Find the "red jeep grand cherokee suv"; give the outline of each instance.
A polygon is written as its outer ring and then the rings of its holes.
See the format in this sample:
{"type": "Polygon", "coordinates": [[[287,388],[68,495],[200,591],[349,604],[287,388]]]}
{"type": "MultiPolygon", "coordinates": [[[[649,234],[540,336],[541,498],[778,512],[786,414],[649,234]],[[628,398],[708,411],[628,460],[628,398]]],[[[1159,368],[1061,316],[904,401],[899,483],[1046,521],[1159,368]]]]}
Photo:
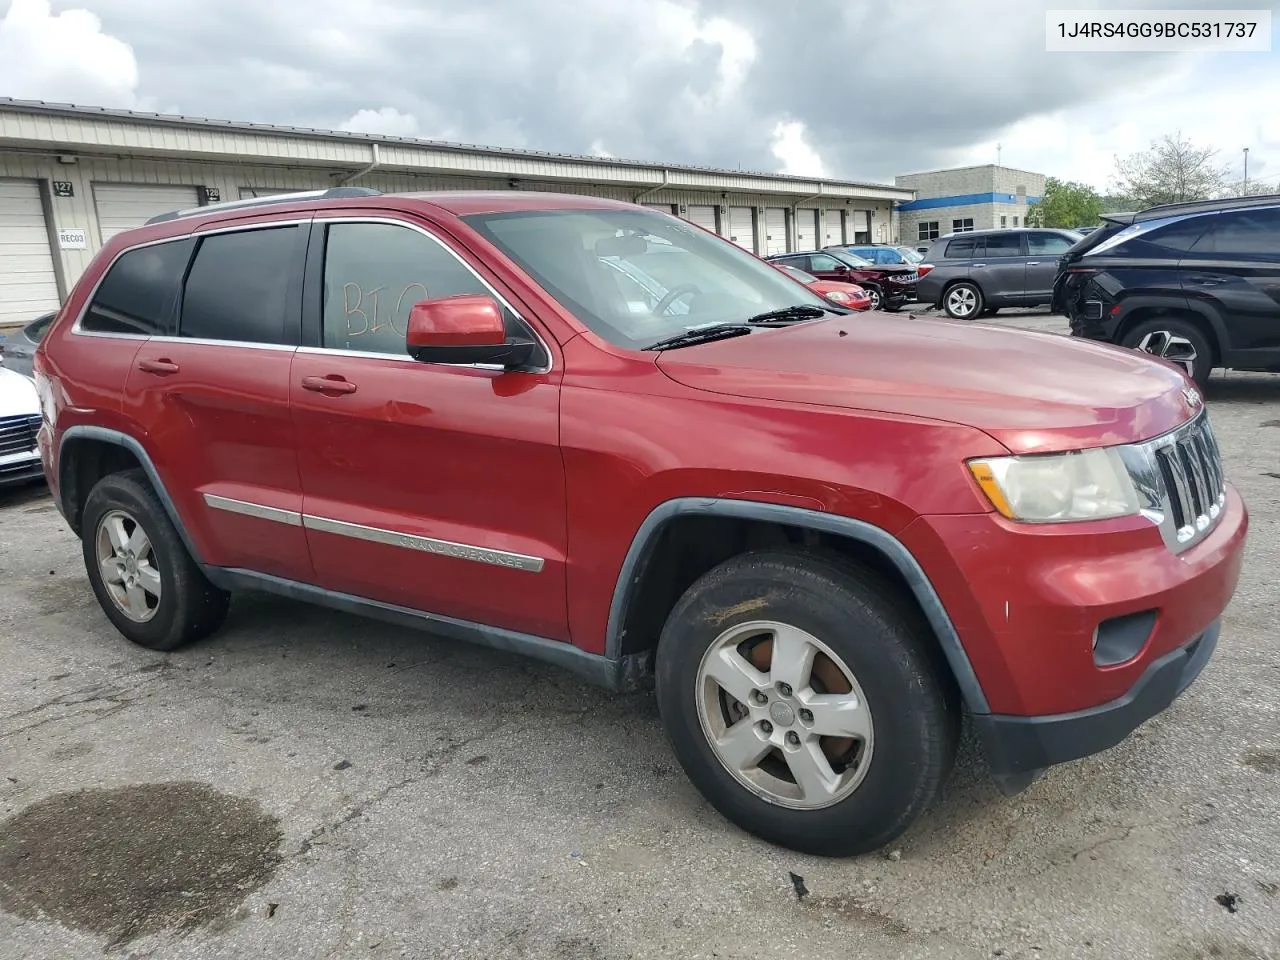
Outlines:
{"type": "Polygon", "coordinates": [[[730,243],[673,217],[618,201],[516,192],[388,195],[348,189],[185,210],[110,240],[81,279],[36,354],[43,465],[61,511],[81,539],[89,580],[109,620],[131,641],[164,651],[215,630],[235,589],[266,590],[539,657],[616,689],[653,683],[673,749],[695,785],[729,819],[767,840],[817,854],[850,855],[888,843],[928,806],[952,764],[962,708],[972,714],[998,782],[1016,792],[1047,766],[1110,747],[1172,701],[1206,665],[1240,572],[1247,509],[1227,482],[1201,397],[1177,369],[1138,352],[1037,334],[848,313],[730,243]]]}

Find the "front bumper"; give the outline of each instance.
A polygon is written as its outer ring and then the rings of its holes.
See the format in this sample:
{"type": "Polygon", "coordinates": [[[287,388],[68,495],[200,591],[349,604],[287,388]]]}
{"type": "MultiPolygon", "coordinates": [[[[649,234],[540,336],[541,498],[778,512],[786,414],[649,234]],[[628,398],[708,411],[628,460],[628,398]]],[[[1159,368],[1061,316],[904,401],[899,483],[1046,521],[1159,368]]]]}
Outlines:
{"type": "Polygon", "coordinates": [[[1215,622],[1195,639],[1151,662],[1130,690],[1117,699],[1089,709],[1054,715],[1029,717],[991,714],[973,716],[974,726],[982,742],[992,774],[1003,791],[1010,795],[1024,788],[1047,767],[1098,753],[1117,745],[1144,722],[1167,708],[1199,675],[1216,649],[1221,623],[1215,622]]]}
{"type": "Polygon", "coordinates": [[[1241,571],[1249,523],[1247,509],[1235,489],[1227,483],[1224,510],[1216,525],[1197,543],[1176,555],[1165,546],[1158,529],[1142,517],[1072,524],[1017,525],[995,514],[920,517],[899,536],[925,569],[957,631],[982,693],[968,702],[995,772],[1008,786],[1022,776],[1028,783],[1040,768],[1112,747],[1143,721],[1165,708],[1202,668],[1216,643],[1218,624],[1235,591],[1241,571]]]}
{"type": "Polygon", "coordinates": [[[28,453],[24,453],[0,456],[0,487],[30,482],[43,477],[43,465],[38,451],[33,450],[28,453]]]}

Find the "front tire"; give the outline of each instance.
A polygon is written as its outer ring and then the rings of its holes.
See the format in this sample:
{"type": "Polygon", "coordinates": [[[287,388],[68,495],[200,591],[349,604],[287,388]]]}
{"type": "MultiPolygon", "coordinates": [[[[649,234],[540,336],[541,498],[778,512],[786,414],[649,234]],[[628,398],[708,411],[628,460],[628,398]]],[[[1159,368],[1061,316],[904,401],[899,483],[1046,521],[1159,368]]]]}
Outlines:
{"type": "Polygon", "coordinates": [[[683,769],[706,799],[731,822],[769,842],[813,855],[850,856],[878,849],[900,835],[929,805],[950,769],[958,735],[958,715],[951,687],[929,645],[926,626],[889,583],[871,570],[838,557],[796,550],[746,554],[728,561],[695,581],[673,610],[659,640],[656,663],[657,699],[664,726],[683,769]]]}
{"type": "Polygon", "coordinates": [[[1143,322],[1127,333],[1122,341],[1122,345],[1158,356],[1179,366],[1201,389],[1206,385],[1213,368],[1213,349],[1207,338],[1195,324],[1176,317],[1166,317],[1143,322]]]}
{"type": "Polygon", "coordinates": [[[870,297],[871,303],[868,309],[871,311],[879,311],[883,309],[884,298],[881,289],[876,285],[863,282],[862,285],[870,297]]]}
{"type": "Polygon", "coordinates": [[[92,589],[109,620],[125,638],[150,649],[167,651],[212,633],[225,620],[230,596],[210,583],[190,556],[160,500],[142,471],[135,470],[106,476],[93,487],[84,506],[81,529],[83,557],[92,589]]]}
{"type": "Polygon", "coordinates": [[[943,307],[949,317],[960,320],[970,320],[981,315],[985,307],[985,298],[980,288],[972,282],[962,281],[948,288],[943,297],[943,307]]]}

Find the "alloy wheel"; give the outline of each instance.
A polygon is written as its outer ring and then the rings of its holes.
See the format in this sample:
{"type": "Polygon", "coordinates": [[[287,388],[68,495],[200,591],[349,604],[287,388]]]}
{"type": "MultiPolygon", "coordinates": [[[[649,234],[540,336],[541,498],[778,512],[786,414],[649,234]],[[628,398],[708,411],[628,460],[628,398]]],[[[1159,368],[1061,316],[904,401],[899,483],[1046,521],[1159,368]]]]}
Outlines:
{"type": "Polygon", "coordinates": [[[134,622],[143,623],[150,621],[158,611],[162,589],[162,580],[151,541],[143,527],[134,517],[122,510],[111,510],[101,517],[95,535],[95,555],[106,592],[120,612],[134,622]]]}
{"type": "Polygon", "coordinates": [[[1181,366],[1189,377],[1194,377],[1195,362],[1198,358],[1197,350],[1190,340],[1165,330],[1155,330],[1142,337],[1137,346],[1138,349],[1181,366]]]}
{"type": "Polygon", "coordinates": [[[969,317],[977,310],[977,295],[970,287],[959,286],[949,291],[947,295],[947,305],[949,312],[958,317],[969,317]]]}
{"type": "Polygon", "coordinates": [[[872,718],[862,690],[849,667],[823,641],[796,627],[776,621],[756,621],[735,626],[718,636],[701,659],[696,686],[697,709],[702,730],[718,761],[743,786],[769,802],[794,809],[811,810],[831,806],[852,793],[862,782],[870,765],[874,737],[872,718]]]}

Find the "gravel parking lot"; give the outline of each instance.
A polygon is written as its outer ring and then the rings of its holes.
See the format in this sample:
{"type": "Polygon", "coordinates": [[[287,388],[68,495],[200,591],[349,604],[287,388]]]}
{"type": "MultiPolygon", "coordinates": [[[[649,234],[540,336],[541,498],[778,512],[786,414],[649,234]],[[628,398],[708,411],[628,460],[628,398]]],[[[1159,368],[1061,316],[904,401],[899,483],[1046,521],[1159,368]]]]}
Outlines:
{"type": "MultiPolygon", "coordinates": [[[[106,623],[84,578],[78,545],[40,486],[0,495],[0,820],[0,957],[321,957],[788,958],[1267,958],[1280,956],[1280,664],[1275,648],[1280,529],[1280,377],[1230,374],[1216,377],[1207,395],[1229,472],[1253,512],[1249,558],[1214,661],[1176,705],[1108,754],[1055,769],[1017,798],[1005,799],[987,781],[971,739],[941,801],[888,854],[844,861],[800,857],[753,840],[719,819],[688,784],[664,742],[652,696],[610,696],[543,665],[273,598],[237,596],[227,627],[211,640],[166,656],[130,646],[106,623]]],[[[1061,331],[1062,319],[1012,311],[998,322],[1061,331]]]]}

